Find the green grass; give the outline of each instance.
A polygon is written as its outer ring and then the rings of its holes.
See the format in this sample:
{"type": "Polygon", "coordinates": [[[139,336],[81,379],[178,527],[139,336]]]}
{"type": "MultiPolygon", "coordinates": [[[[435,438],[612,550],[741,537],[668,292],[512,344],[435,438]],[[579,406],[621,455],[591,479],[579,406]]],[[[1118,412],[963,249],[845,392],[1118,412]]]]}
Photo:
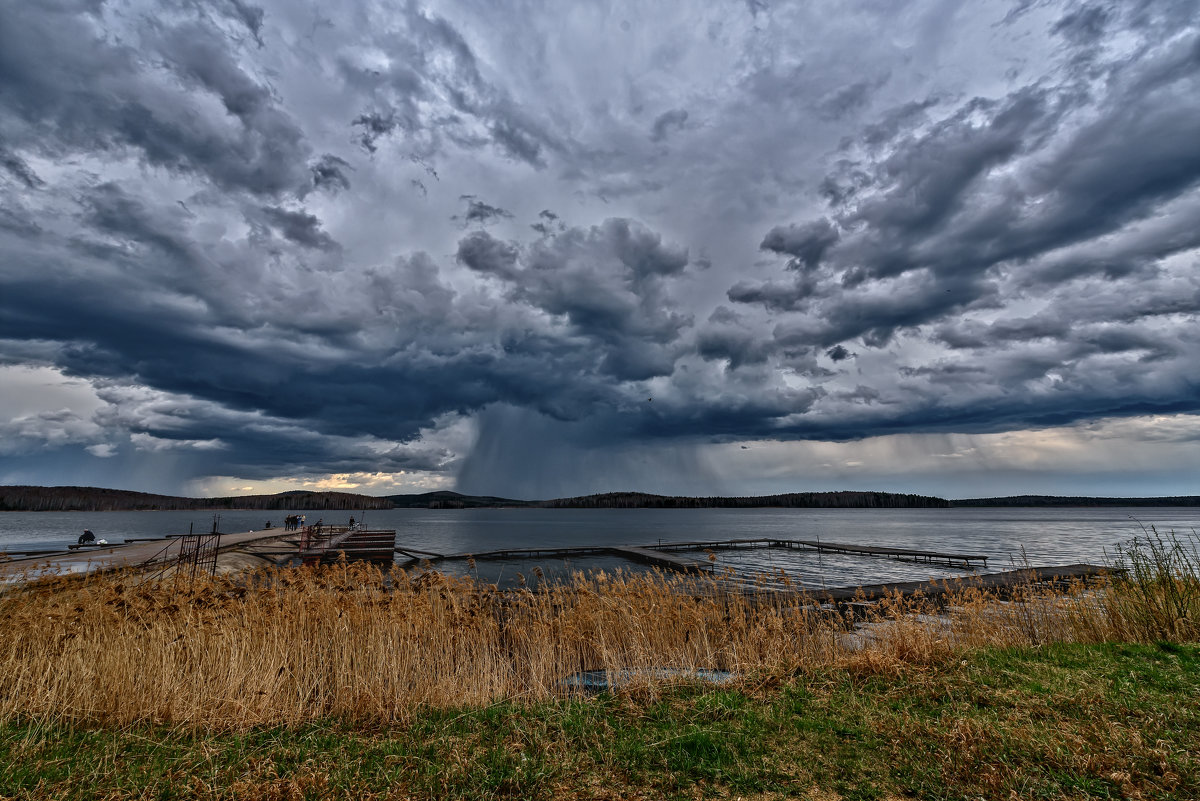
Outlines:
{"type": "Polygon", "coordinates": [[[25,721],[0,727],[0,798],[276,798],[604,798],[803,797],[863,799],[1092,798],[1200,798],[1200,646],[1164,645],[1063,645],[973,652],[961,660],[882,677],[834,670],[743,689],[680,688],[652,699],[633,694],[526,704],[504,703],[480,710],[425,710],[405,727],[368,731],[330,724],[223,734],[141,727],[117,731],[25,721]]]}

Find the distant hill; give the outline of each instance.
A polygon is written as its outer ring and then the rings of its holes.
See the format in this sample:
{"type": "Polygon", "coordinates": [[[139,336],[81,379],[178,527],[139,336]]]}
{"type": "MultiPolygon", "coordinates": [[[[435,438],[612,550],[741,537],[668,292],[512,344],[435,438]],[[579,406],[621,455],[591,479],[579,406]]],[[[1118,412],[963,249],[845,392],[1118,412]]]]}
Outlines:
{"type": "Polygon", "coordinates": [[[949,506],[949,502],[941,498],[927,496],[878,492],[841,491],[837,492],[812,492],[740,497],[701,497],[665,496],[634,492],[618,492],[559,499],[537,502],[537,506],[551,508],[768,508],[941,508],[949,506]]]}
{"type": "Polygon", "coordinates": [[[381,510],[399,508],[448,509],[487,508],[641,508],[669,509],[688,508],[938,508],[961,507],[1099,507],[1112,506],[1145,507],[1155,506],[1176,507],[1200,506],[1200,496],[1141,498],[1103,498],[1046,496],[1034,495],[953,500],[921,495],[855,491],[790,493],[764,496],[714,497],[667,496],[636,492],[615,492],[556,499],[531,501],[489,496],[476,496],[447,491],[377,497],[343,492],[290,491],[276,494],[193,498],[89,487],[0,486],[0,511],[125,511],[148,510],[381,510]]]}
{"type": "Polygon", "coordinates": [[[523,507],[536,506],[540,502],[510,499],[491,496],[470,496],[451,491],[435,491],[417,494],[401,494],[384,497],[397,508],[459,509],[466,508],[509,507],[523,507]]]}
{"type": "Polygon", "coordinates": [[[942,498],[875,492],[842,492],[794,493],[764,496],[736,497],[706,497],[666,496],[636,492],[617,492],[535,501],[516,500],[491,496],[470,496],[448,491],[440,491],[420,494],[387,496],[399,508],[470,508],[493,507],[556,508],[736,508],[778,507],[791,508],[871,508],[946,507],[950,503],[942,498]]]}
{"type": "Polygon", "coordinates": [[[267,510],[344,510],[393,508],[391,502],[383,498],[340,492],[292,491],[269,495],[230,496],[210,498],[190,498],[93,487],[74,487],[2,486],[0,490],[0,511],[116,511],[254,509],[267,510]]]}
{"type": "Polygon", "coordinates": [[[1093,497],[1077,497],[1034,495],[952,500],[949,506],[958,507],[1149,507],[1153,506],[1166,507],[1179,507],[1200,506],[1200,496],[1151,497],[1147,498],[1093,497]]]}

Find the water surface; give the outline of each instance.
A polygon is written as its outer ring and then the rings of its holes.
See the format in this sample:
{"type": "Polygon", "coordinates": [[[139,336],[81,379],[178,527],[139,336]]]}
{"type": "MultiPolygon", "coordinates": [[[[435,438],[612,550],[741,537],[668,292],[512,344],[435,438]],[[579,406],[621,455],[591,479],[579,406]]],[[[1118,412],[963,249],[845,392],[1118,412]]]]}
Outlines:
{"type": "MultiPolygon", "coordinates": [[[[1200,530],[1200,508],[1130,508],[788,509],[688,509],[674,510],[538,509],[394,510],[365,512],[368,526],[397,530],[397,545],[441,553],[478,553],[493,549],[626,544],[767,537],[804,539],[989,555],[989,570],[1005,570],[1027,558],[1034,565],[1056,565],[1080,562],[1103,563],[1114,555],[1118,545],[1142,533],[1142,526],[1183,533],[1200,530]]],[[[213,512],[0,512],[0,549],[63,548],[87,528],[114,544],[128,537],[153,537],[212,528],[213,512]]],[[[783,571],[807,586],[837,586],[960,575],[962,571],[877,559],[774,550],[717,552],[718,567],[731,566],[744,573],[783,571]]],[[[478,560],[473,570],[463,562],[445,564],[448,572],[477,574],[484,579],[509,584],[518,572],[530,579],[534,567],[555,578],[573,571],[635,567],[617,559],[596,556],[569,560],[494,562],[478,560]]],[[[232,532],[262,527],[269,520],[278,527],[286,512],[219,511],[221,531],[232,532]]],[[[363,520],[363,513],[304,511],[309,522],[346,523],[351,514],[363,520]]]]}

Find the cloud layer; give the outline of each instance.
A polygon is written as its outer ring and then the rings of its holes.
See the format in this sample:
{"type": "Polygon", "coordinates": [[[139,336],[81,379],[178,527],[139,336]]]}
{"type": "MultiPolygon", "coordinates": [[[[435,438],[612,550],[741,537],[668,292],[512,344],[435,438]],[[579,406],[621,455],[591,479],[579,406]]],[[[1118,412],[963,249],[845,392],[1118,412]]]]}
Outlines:
{"type": "MultiPolygon", "coordinates": [[[[414,473],[481,492],[572,493],[671,474],[671,492],[727,480],[699,451],[715,443],[845,441],[884,436],[974,435],[1199,412],[1200,303],[1200,2],[988,2],[967,14],[943,3],[731,3],[705,8],[453,3],[384,9],[368,4],[60,0],[6,7],[0,16],[0,378],[38,402],[1,410],[0,473],[8,480],[52,481],[71,465],[82,477],[153,464],[166,485],[204,478],[414,473]],[[56,378],[30,390],[29,370],[56,378]]],[[[1125,434],[1142,442],[1154,429],[1136,425],[1125,434]]]]}

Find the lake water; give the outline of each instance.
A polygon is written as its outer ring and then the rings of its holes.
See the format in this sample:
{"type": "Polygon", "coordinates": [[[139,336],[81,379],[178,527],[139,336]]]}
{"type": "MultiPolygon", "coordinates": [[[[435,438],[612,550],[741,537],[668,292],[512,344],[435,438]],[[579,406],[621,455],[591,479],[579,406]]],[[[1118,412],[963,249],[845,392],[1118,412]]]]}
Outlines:
{"type": "MultiPolygon", "coordinates": [[[[1004,570],[1023,561],[1022,550],[1033,565],[1057,565],[1080,562],[1102,564],[1111,559],[1118,545],[1142,533],[1142,526],[1188,535],[1200,529],[1200,508],[1089,508],[855,509],[767,509],[607,510],[559,509],[396,510],[366,512],[369,528],[397,529],[397,545],[439,553],[475,553],[495,549],[590,545],[651,544],[673,541],[769,537],[803,539],[988,555],[990,571],[1004,570]]],[[[187,531],[190,523],[200,532],[212,528],[213,512],[0,512],[0,549],[64,548],[86,528],[113,544],[127,537],[155,537],[187,531]]],[[[807,586],[840,586],[959,575],[961,571],[881,559],[773,550],[717,552],[718,566],[730,566],[743,574],[782,571],[807,586]]],[[[464,562],[443,564],[446,572],[478,574],[482,578],[508,584],[520,573],[530,578],[536,565],[553,578],[577,570],[636,567],[608,557],[583,557],[573,560],[478,561],[473,569],[464,562]]],[[[278,527],[285,512],[219,511],[221,531],[236,532],[262,527],[269,519],[278,527]]],[[[346,523],[351,513],[305,511],[309,522],[346,523]]]]}

